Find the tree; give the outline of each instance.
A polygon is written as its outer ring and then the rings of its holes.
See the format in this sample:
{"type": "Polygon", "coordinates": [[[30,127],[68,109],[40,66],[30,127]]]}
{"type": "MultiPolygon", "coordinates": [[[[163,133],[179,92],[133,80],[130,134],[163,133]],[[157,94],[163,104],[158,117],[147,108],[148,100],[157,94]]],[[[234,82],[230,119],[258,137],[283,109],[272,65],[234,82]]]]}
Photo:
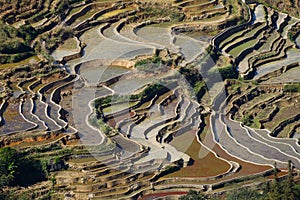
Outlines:
{"type": "Polygon", "coordinates": [[[15,177],[17,167],[18,169],[19,157],[17,151],[9,147],[4,148],[0,149],[0,187],[2,187],[11,184],[15,177]]]}
{"type": "Polygon", "coordinates": [[[296,200],[300,200],[300,185],[297,185],[297,184],[293,186],[293,191],[295,199],[296,200]]]}
{"type": "Polygon", "coordinates": [[[209,199],[205,196],[207,195],[204,195],[201,193],[194,190],[190,190],[186,195],[180,197],[179,200],[206,200],[209,199]]]}
{"type": "Polygon", "coordinates": [[[271,185],[270,190],[268,193],[268,198],[271,200],[275,200],[282,199],[282,187],[281,189],[278,177],[278,170],[276,162],[274,165],[274,180],[271,185]]]}
{"type": "Polygon", "coordinates": [[[284,199],[289,200],[294,200],[295,198],[293,190],[294,184],[292,172],[292,163],[290,159],[288,162],[288,176],[284,184],[284,199]]]}
{"type": "Polygon", "coordinates": [[[280,182],[279,181],[277,173],[278,171],[275,163],[274,170],[274,180],[272,184],[271,185],[270,190],[268,193],[268,200],[300,200],[300,185],[296,184],[295,183],[293,179],[293,171],[292,162],[290,161],[288,161],[288,175],[285,180],[286,181],[280,182]]]}
{"type": "Polygon", "coordinates": [[[226,200],[256,200],[261,198],[262,196],[258,191],[250,189],[251,188],[240,188],[232,191],[226,196],[226,200]]]}
{"type": "Polygon", "coordinates": [[[4,148],[0,149],[0,188],[7,186],[15,185],[26,186],[35,183],[39,181],[45,180],[46,177],[41,162],[30,157],[27,157],[21,153],[16,151],[16,150],[9,147],[4,148]]]}

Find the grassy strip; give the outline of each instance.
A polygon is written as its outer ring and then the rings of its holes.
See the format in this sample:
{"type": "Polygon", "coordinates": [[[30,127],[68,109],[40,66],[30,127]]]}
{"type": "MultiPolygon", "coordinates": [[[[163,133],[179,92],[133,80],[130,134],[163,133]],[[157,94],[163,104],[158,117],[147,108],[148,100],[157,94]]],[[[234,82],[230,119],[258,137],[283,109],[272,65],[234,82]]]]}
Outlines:
{"type": "Polygon", "coordinates": [[[250,47],[254,46],[255,43],[257,43],[257,40],[254,39],[254,40],[249,41],[233,49],[229,52],[228,53],[234,56],[235,57],[236,57],[244,50],[249,48],[250,47]]]}
{"type": "Polygon", "coordinates": [[[293,83],[295,84],[291,84],[285,85],[283,91],[287,93],[300,93],[300,83],[293,83]]]}

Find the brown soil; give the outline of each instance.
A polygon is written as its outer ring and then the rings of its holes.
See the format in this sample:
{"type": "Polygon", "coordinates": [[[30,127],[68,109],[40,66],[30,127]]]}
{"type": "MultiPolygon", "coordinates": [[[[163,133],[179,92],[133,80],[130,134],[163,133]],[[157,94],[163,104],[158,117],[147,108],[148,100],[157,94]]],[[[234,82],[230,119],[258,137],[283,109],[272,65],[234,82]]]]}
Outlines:
{"type": "Polygon", "coordinates": [[[192,137],[194,136],[194,139],[192,143],[185,153],[186,153],[195,161],[192,165],[182,168],[178,171],[174,173],[170,174],[166,176],[167,178],[172,177],[197,177],[201,178],[205,177],[216,176],[220,174],[224,173],[229,170],[230,166],[228,163],[218,158],[212,153],[203,148],[198,142],[195,136],[195,131],[191,132],[190,132],[189,136],[192,137]],[[204,155],[204,157],[201,156],[204,155]]]}

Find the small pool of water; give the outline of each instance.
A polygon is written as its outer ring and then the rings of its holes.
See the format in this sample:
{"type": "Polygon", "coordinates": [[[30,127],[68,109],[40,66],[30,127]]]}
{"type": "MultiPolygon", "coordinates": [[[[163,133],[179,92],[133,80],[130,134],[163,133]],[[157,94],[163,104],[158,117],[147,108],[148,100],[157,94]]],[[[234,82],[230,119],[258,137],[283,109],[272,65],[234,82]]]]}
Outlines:
{"type": "Polygon", "coordinates": [[[68,50],[56,49],[51,55],[54,59],[59,61],[63,59],[63,57],[71,55],[76,53],[75,49],[74,51],[72,50],[68,50]]]}
{"type": "Polygon", "coordinates": [[[102,63],[93,61],[92,63],[83,64],[80,68],[79,73],[82,76],[90,83],[97,83],[105,81],[117,76],[124,74],[130,71],[130,70],[123,67],[117,66],[103,66],[102,63]]]}
{"type": "Polygon", "coordinates": [[[74,54],[80,51],[79,47],[77,46],[79,45],[77,40],[75,39],[77,38],[69,38],[60,46],[51,54],[54,59],[57,60],[62,60],[63,57],[74,54]]]}
{"type": "Polygon", "coordinates": [[[295,41],[298,49],[300,49],[300,34],[296,39],[295,41]]]}
{"type": "Polygon", "coordinates": [[[165,46],[170,46],[171,44],[171,39],[170,30],[167,28],[153,27],[149,26],[145,26],[138,29],[137,29],[136,33],[139,37],[144,39],[146,41],[144,42],[149,42],[154,43],[165,46]]]}
{"type": "Polygon", "coordinates": [[[200,41],[194,39],[181,34],[180,35],[176,35],[175,40],[175,45],[178,45],[180,47],[180,51],[182,52],[185,57],[185,60],[188,62],[195,58],[198,55],[204,52],[206,47],[208,43],[200,41]]]}
{"type": "Polygon", "coordinates": [[[286,66],[293,63],[299,62],[300,58],[300,50],[298,49],[291,49],[287,51],[287,56],[285,59],[269,63],[266,64],[261,66],[257,69],[256,76],[255,74],[254,79],[260,78],[260,77],[269,73],[277,70],[284,66],[286,66]]]}
{"type": "Polygon", "coordinates": [[[278,19],[276,23],[277,27],[276,26],[277,30],[278,30],[283,22],[284,22],[285,17],[286,19],[287,14],[281,13],[278,14],[278,19]]]}
{"type": "Polygon", "coordinates": [[[265,14],[264,7],[263,5],[259,5],[255,8],[254,13],[254,17],[253,17],[255,20],[255,22],[265,22],[265,14]]]}
{"type": "Polygon", "coordinates": [[[109,87],[112,89],[118,94],[122,95],[123,94],[129,94],[141,88],[145,85],[152,82],[157,78],[155,77],[146,77],[141,78],[137,78],[127,79],[123,79],[112,85],[109,87]]]}
{"type": "Polygon", "coordinates": [[[279,76],[271,78],[268,80],[263,83],[272,84],[276,83],[295,82],[300,82],[300,76],[299,78],[300,71],[300,67],[296,67],[296,68],[291,69],[287,71],[279,76]]]}
{"type": "Polygon", "coordinates": [[[212,37],[213,36],[211,36],[206,33],[201,31],[196,31],[198,32],[188,32],[183,34],[186,35],[188,37],[190,37],[199,41],[206,42],[210,42],[210,41],[212,37]]]}
{"type": "Polygon", "coordinates": [[[293,136],[293,138],[297,139],[300,138],[300,132],[296,132],[293,136]]]}
{"type": "Polygon", "coordinates": [[[154,48],[150,48],[135,44],[130,44],[124,43],[114,40],[108,39],[104,39],[104,40],[96,44],[92,43],[87,43],[88,46],[89,44],[89,48],[85,50],[85,54],[82,58],[81,60],[83,61],[87,61],[97,59],[115,60],[118,59],[132,59],[140,55],[152,55],[153,49],[154,48]]]}

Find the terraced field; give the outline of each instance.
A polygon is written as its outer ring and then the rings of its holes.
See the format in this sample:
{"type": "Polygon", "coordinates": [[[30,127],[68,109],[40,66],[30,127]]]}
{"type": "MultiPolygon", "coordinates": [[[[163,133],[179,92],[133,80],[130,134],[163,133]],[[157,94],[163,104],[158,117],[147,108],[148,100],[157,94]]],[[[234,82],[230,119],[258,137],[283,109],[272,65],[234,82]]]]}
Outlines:
{"type": "Polygon", "coordinates": [[[245,125],[250,126],[254,128],[264,128],[269,130],[271,135],[277,137],[288,138],[292,138],[295,132],[298,122],[298,93],[292,93],[286,90],[284,85],[279,84],[271,86],[265,85],[254,86],[250,87],[237,97],[230,102],[230,106],[227,111],[230,112],[233,118],[243,122],[245,125]]]}
{"type": "Polygon", "coordinates": [[[260,4],[249,5],[239,1],[178,0],[161,3],[122,1],[46,1],[33,1],[30,10],[3,6],[0,11],[2,21],[0,33],[6,38],[0,39],[5,45],[0,47],[1,75],[0,122],[0,148],[11,146],[25,153],[34,152],[34,159],[46,161],[50,176],[56,181],[44,181],[23,189],[40,197],[50,193],[55,199],[137,199],[145,195],[170,196],[178,194],[178,188],[183,195],[190,189],[198,189],[213,195],[217,188],[230,188],[232,184],[249,179],[255,181],[259,177],[266,182],[272,173],[275,162],[282,171],[286,169],[288,161],[292,161],[296,171],[300,169],[299,120],[300,103],[299,75],[299,36],[293,32],[300,20],[260,4]],[[13,40],[22,52],[9,47],[4,40],[13,40]],[[54,160],[63,162],[66,167],[62,170],[54,160]]]}
{"type": "Polygon", "coordinates": [[[300,21],[296,18],[292,18],[286,14],[279,13],[271,9],[268,9],[262,5],[255,6],[251,23],[241,30],[231,35],[218,45],[221,51],[226,55],[232,56],[240,74],[247,79],[259,79],[264,76],[286,66],[299,62],[298,54],[299,54],[298,50],[293,47],[294,43],[287,38],[288,31],[300,21]]]}

